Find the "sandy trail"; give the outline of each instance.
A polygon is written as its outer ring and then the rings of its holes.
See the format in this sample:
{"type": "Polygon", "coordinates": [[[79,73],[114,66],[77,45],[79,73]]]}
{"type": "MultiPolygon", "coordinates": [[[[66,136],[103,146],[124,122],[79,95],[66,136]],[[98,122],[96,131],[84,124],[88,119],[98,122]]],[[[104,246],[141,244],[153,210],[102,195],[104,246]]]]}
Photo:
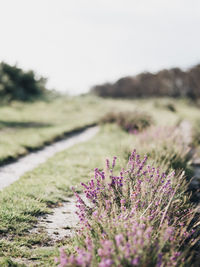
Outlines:
{"type": "Polygon", "coordinates": [[[49,158],[56,154],[58,152],[65,150],[74,145],[78,143],[84,142],[90,139],[94,136],[95,136],[99,129],[99,128],[100,127],[96,126],[95,127],[91,127],[85,130],[80,133],[77,133],[72,136],[60,141],[55,142],[55,143],[48,146],[47,146],[41,150],[36,152],[33,152],[22,158],[17,161],[17,162],[9,164],[0,168],[0,190],[8,186],[17,180],[23,175],[27,172],[32,170],[42,163],[43,163],[49,158]]]}
{"type": "MultiPolygon", "coordinates": [[[[194,173],[194,177],[191,180],[189,185],[189,189],[191,190],[193,195],[192,200],[197,203],[199,203],[199,211],[200,209],[200,158],[196,158],[193,154],[192,165],[194,173]]],[[[183,140],[184,145],[186,149],[189,147],[192,141],[192,126],[190,122],[186,120],[184,120],[180,125],[179,130],[181,133],[183,140]]],[[[195,155],[194,151],[193,152],[195,155]]]]}
{"type": "MultiPolygon", "coordinates": [[[[64,239],[66,237],[73,236],[76,232],[79,222],[79,218],[77,214],[75,213],[79,210],[76,206],[77,204],[77,200],[75,196],[65,199],[65,202],[60,203],[59,207],[52,209],[53,213],[39,218],[36,227],[29,232],[34,233],[39,233],[45,231],[48,235],[53,243],[60,240],[64,239]]],[[[84,194],[79,194],[84,201],[88,206],[91,206],[84,194]]]]}
{"type": "Polygon", "coordinates": [[[187,147],[191,144],[192,140],[192,126],[190,122],[186,120],[183,120],[180,125],[178,129],[181,134],[182,138],[183,138],[183,142],[185,146],[186,147],[187,147]]]}

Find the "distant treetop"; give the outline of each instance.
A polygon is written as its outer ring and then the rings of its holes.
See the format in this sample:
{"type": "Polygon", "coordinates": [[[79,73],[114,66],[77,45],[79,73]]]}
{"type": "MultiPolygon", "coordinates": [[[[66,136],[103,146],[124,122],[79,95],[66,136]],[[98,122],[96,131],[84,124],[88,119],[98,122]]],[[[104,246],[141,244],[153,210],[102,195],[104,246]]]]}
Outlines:
{"type": "Polygon", "coordinates": [[[25,71],[15,65],[13,66],[8,64],[4,62],[0,63],[0,99],[5,99],[9,101],[13,100],[17,100],[26,101],[32,100],[43,95],[46,91],[45,87],[46,83],[46,79],[42,77],[36,77],[36,75],[33,70],[27,71],[25,71]]]}
{"type": "Polygon", "coordinates": [[[159,97],[163,96],[178,97],[188,97],[193,99],[200,98],[200,64],[185,71],[178,68],[166,69],[160,71],[156,73],[145,72],[134,76],[124,77],[120,79],[114,83],[106,83],[101,85],[97,85],[92,88],[91,92],[97,95],[104,97],[127,97],[159,97]]]}

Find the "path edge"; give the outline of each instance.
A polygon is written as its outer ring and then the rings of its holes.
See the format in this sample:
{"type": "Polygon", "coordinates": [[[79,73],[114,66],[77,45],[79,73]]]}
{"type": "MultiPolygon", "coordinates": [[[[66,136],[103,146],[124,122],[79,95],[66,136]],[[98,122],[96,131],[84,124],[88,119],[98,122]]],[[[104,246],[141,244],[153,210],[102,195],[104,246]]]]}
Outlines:
{"type": "Polygon", "coordinates": [[[8,156],[0,161],[0,167],[3,167],[11,163],[13,163],[17,161],[25,156],[26,156],[32,152],[36,152],[41,150],[45,148],[45,147],[53,144],[59,141],[63,140],[72,136],[80,133],[90,128],[98,125],[98,122],[94,122],[94,123],[87,124],[83,126],[77,127],[71,130],[62,132],[62,133],[57,135],[53,137],[49,140],[44,141],[43,143],[35,147],[23,146],[26,150],[24,153],[17,154],[12,156],[8,156]]]}

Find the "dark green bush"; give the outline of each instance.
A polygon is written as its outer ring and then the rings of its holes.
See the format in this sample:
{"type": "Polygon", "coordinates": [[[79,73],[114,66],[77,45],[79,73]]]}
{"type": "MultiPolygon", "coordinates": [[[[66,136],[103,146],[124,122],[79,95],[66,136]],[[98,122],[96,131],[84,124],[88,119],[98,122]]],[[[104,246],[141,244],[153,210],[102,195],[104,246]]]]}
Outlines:
{"type": "Polygon", "coordinates": [[[116,123],[120,126],[125,130],[131,133],[138,132],[139,132],[152,125],[153,124],[153,120],[151,116],[143,112],[134,111],[127,111],[123,112],[111,112],[102,118],[102,123],[116,123]]]}
{"type": "Polygon", "coordinates": [[[163,101],[165,102],[157,101],[157,99],[154,103],[154,106],[157,108],[165,109],[169,111],[174,112],[174,113],[178,111],[177,110],[176,106],[173,102],[169,101],[163,101]]]}
{"type": "Polygon", "coordinates": [[[3,62],[1,63],[0,64],[0,96],[1,100],[6,100],[10,101],[13,100],[17,100],[26,101],[31,100],[44,94],[46,90],[45,88],[46,80],[45,78],[41,77],[36,77],[36,74],[32,71],[28,71],[26,72],[16,66],[12,66],[3,62]]]}
{"type": "Polygon", "coordinates": [[[167,103],[166,105],[166,109],[167,109],[172,112],[176,112],[176,108],[174,104],[172,103],[167,103]]]}

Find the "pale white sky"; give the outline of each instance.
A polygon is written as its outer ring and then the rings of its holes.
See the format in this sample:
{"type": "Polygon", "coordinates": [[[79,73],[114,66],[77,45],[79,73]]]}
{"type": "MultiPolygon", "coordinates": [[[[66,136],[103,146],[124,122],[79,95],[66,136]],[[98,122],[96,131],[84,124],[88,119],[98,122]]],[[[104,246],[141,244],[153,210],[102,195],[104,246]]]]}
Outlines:
{"type": "Polygon", "coordinates": [[[12,64],[17,62],[20,67],[27,69],[34,69],[38,73],[49,78],[48,86],[61,91],[67,91],[75,94],[87,91],[91,85],[108,81],[112,81],[126,75],[132,75],[144,70],[155,71],[165,67],[179,66],[185,68],[200,62],[200,0],[195,0],[0,0],[0,59],[12,64]]]}

